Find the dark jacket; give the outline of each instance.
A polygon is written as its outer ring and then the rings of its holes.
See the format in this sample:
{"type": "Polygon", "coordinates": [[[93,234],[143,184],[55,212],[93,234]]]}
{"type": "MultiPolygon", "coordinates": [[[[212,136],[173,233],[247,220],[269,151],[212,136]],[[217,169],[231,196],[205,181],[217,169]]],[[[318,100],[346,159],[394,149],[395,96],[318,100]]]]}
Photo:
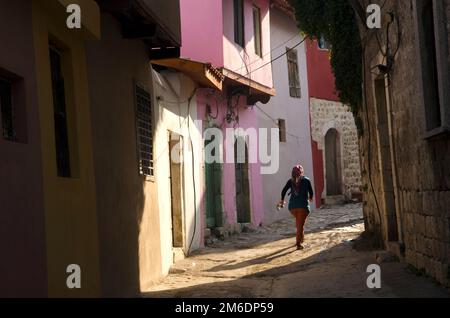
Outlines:
{"type": "Polygon", "coordinates": [[[299,208],[310,209],[309,198],[313,198],[314,194],[311,182],[307,177],[302,177],[300,184],[300,189],[299,193],[296,193],[292,179],[288,181],[282,192],[282,200],[284,201],[286,194],[289,189],[291,190],[290,197],[289,205],[288,209],[290,210],[299,208]]]}

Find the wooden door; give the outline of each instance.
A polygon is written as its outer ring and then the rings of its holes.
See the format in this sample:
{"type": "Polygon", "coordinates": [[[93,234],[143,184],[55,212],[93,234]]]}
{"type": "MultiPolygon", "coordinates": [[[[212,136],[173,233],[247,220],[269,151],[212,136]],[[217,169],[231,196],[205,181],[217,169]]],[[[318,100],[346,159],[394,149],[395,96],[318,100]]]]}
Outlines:
{"type": "Polygon", "coordinates": [[[239,156],[238,151],[242,151],[242,147],[238,147],[239,142],[246,143],[243,140],[237,140],[235,144],[235,173],[236,195],[236,199],[237,217],[238,223],[251,223],[250,197],[249,176],[248,151],[247,145],[245,144],[245,148],[244,153],[239,156]],[[238,158],[244,159],[239,161],[238,158]]]}

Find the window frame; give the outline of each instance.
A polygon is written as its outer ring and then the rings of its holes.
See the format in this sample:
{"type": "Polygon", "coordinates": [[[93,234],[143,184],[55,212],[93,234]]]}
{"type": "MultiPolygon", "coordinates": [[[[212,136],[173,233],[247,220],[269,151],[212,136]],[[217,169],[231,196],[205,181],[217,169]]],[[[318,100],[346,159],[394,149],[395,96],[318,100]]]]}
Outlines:
{"type": "Polygon", "coordinates": [[[0,124],[2,132],[1,135],[2,139],[8,141],[12,142],[16,142],[17,138],[16,134],[15,125],[14,103],[13,88],[14,83],[10,80],[1,76],[0,77],[0,82],[5,83],[5,86],[8,86],[9,100],[9,105],[3,105],[1,91],[0,92],[0,124]],[[4,121],[3,114],[7,111],[2,107],[6,106],[5,107],[9,106],[9,116],[10,124],[9,122],[10,127],[4,127],[4,121]],[[5,131],[9,128],[10,132],[10,136],[5,135],[5,131]]]}
{"type": "Polygon", "coordinates": [[[253,22],[254,38],[255,54],[259,56],[261,59],[263,56],[263,51],[262,30],[262,25],[261,10],[258,6],[254,5],[252,11],[253,9],[253,22]]]}
{"type": "Polygon", "coordinates": [[[71,136],[70,118],[70,106],[68,102],[69,97],[67,91],[69,83],[70,86],[70,81],[67,81],[65,70],[64,61],[66,52],[51,41],[50,41],[48,46],[50,73],[52,100],[53,130],[54,130],[55,138],[54,142],[56,158],[56,166],[58,178],[73,179],[78,177],[77,172],[76,162],[74,162],[73,152],[74,150],[71,144],[71,136]],[[58,114],[56,110],[54,91],[55,87],[54,88],[52,61],[52,51],[59,56],[59,69],[62,82],[62,92],[64,99],[64,115],[58,114]],[[66,144],[65,154],[67,162],[65,164],[60,162],[58,155],[63,150],[59,150],[61,145],[58,145],[57,136],[61,137],[57,129],[57,116],[64,117],[65,132],[64,141],[66,144]],[[65,166],[61,166],[62,163],[65,166]]]}
{"type": "Polygon", "coordinates": [[[290,97],[299,99],[302,98],[302,94],[300,76],[299,62],[298,55],[298,51],[295,49],[286,47],[286,54],[288,71],[288,75],[289,93],[290,97]]]}
{"type": "Polygon", "coordinates": [[[133,89],[135,114],[134,119],[135,123],[136,141],[137,168],[138,176],[145,178],[145,181],[151,182],[155,182],[156,178],[155,160],[154,153],[155,155],[154,132],[154,105],[151,92],[146,86],[141,83],[137,81],[133,81],[133,89]],[[141,89],[149,95],[148,100],[150,104],[149,106],[150,110],[150,138],[150,145],[151,150],[150,155],[151,155],[149,168],[150,170],[150,174],[146,174],[143,170],[142,165],[141,142],[140,139],[141,135],[139,131],[139,118],[138,89],[141,89]]]}
{"type": "Polygon", "coordinates": [[[245,47],[245,0],[234,0],[233,2],[234,28],[234,42],[238,45],[243,48],[245,47]],[[238,16],[238,15],[240,15],[240,20],[238,16]]]}
{"type": "Polygon", "coordinates": [[[322,36],[318,39],[317,40],[317,46],[318,50],[325,51],[330,51],[331,47],[331,44],[326,40],[324,36],[322,36]],[[321,44],[322,40],[325,45],[325,47],[321,47],[320,42],[321,44]]]}
{"type": "Polygon", "coordinates": [[[424,127],[423,139],[430,139],[436,136],[450,133],[450,93],[447,88],[450,86],[449,70],[450,66],[448,61],[449,55],[449,50],[448,35],[445,26],[446,17],[443,0],[413,0],[415,32],[416,42],[415,40],[416,53],[419,58],[419,63],[417,63],[420,84],[419,88],[420,102],[423,114],[425,120],[424,127]],[[421,27],[421,15],[423,11],[424,1],[431,1],[433,9],[434,29],[434,36],[436,53],[437,84],[439,107],[434,110],[439,109],[440,125],[435,127],[429,127],[429,108],[427,104],[427,99],[426,86],[428,83],[427,79],[424,75],[424,56],[423,52],[425,43],[423,36],[423,30],[421,27]]]}
{"type": "Polygon", "coordinates": [[[10,96],[11,118],[12,136],[4,136],[3,125],[1,99],[0,102],[0,140],[2,141],[19,144],[28,144],[28,138],[27,115],[26,95],[25,82],[23,77],[8,70],[0,67],[0,80],[10,85],[10,96]]]}
{"type": "Polygon", "coordinates": [[[287,135],[286,120],[284,119],[278,119],[279,135],[279,142],[282,143],[287,143],[287,135]]]}

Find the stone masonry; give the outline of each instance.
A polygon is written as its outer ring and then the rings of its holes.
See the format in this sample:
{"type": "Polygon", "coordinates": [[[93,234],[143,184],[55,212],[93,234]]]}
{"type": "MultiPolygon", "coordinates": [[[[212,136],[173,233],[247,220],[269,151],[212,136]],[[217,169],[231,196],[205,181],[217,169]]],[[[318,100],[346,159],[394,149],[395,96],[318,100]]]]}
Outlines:
{"type": "MultiPolygon", "coordinates": [[[[397,51],[392,69],[389,73],[388,98],[389,137],[388,144],[391,153],[392,167],[393,190],[395,201],[395,211],[386,208],[385,195],[388,190],[383,179],[387,176],[379,155],[380,149],[377,139],[380,132],[378,128],[377,101],[375,94],[374,83],[376,76],[370,71],[375,66],[385,61],[379,47],[386,48],[388,36],[386,37],[388,17],[384,17],[383,28],[378,31],[378,42],[375,36],[369,37],[366,48],[365,68],[366,72],[365,84],[367,105],[360,110],[360,116],[364,124],[364,134],[360,140],[363,172],[364,204],[364,214],[367,229],[379,234],[381,240],[388,249],[393,240],[388,237],[389,227],[389,214],[393,214],[397,221],[399,251],[408,263],[445,285],[450,285],[450,139],[448,133],[437,135],[430,139],[425,139],[426,126],[425,113],[430,110],[419,94],[423,89],[419,66],[420,62],[415,22],[413,1],[388,1],[382,12],[393,12],[399,23],[392,26],[389,37],[390,41],[389,45],[397,51]]],[[[443,5],[443,16],[446,16],[445,28],[448,35],[441,38],[450,40],[450,0],[435,1],[443,5]]],[[[367,37],[367,30],[361,27],[361,37],[367,37]]],[[[450,67],[450,54],[446,66],[445,59],[441,68],[450,67]]],[[[449,110],[449,103],[443,106],[449,110]]],[[[380,4],[385,1],[373,1],[380,4]]]]}
{"type": "Polygon", "coordinates": [[[325,137],[329,129],[336,129],[340,135],[341,149],[341,153],[343,164],[342,170],[343,182],[345,188],[344,195],[348,198],[352,198],[352,194],[361,192],[361,174],[359,154],[359,148],[357,130],[354,118],[348,106],[338,102],[311,98],[310,105],[312,139],[318,143],[319,150],[322,150],[325,154],[325,137]]]}

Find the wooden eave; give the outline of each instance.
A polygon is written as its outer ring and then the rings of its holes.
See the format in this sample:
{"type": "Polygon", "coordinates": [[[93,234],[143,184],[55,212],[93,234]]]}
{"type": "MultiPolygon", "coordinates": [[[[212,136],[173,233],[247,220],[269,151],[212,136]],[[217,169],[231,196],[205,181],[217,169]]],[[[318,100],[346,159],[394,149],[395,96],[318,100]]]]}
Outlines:
{"type": "Polygon", "coordinates": [[[222,72],[227,82],[228,82],[232,85],[237,86],[244,86],[248,87],[253,95],[267,95],[272,98],[276,93],[275,89],[261,84],[249,78],[225,68],[223,67],[222,72]]]}
{"type": "Polygon", "coordinates": [[[222,91],[223,87],[223,83],[224,77],[220,71],[208,63],[203,63],[187,59],[179,58],[173,58],[169,59],[152,60],[151,64],[167,67],[181,72],[187,75],[194,81],[201,85],[201,86],[216,89],[222,91]]]}

